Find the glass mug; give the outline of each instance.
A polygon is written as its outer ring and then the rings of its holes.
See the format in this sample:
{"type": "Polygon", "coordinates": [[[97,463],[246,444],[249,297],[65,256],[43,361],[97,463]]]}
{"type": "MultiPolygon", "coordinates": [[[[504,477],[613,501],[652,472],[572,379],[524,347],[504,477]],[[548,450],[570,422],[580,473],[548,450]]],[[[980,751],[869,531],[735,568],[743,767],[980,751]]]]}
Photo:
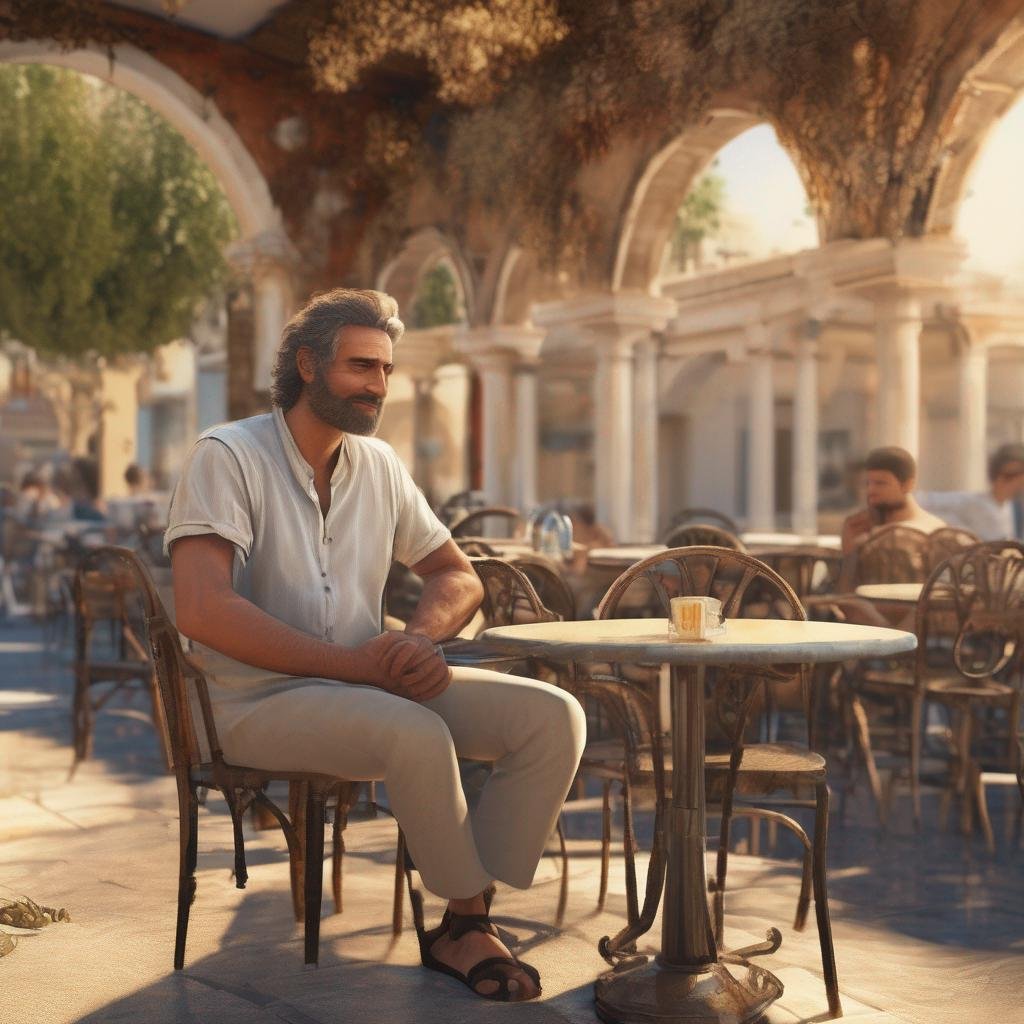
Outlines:
{"type": "Polygon", "coordinates": [[[726,630],[721,602],[713,597],[685,596],[671,598],[670,603],[670,615],[668,627],[669,638],[675,640],[703,640],[724,634],[726,630]]]}

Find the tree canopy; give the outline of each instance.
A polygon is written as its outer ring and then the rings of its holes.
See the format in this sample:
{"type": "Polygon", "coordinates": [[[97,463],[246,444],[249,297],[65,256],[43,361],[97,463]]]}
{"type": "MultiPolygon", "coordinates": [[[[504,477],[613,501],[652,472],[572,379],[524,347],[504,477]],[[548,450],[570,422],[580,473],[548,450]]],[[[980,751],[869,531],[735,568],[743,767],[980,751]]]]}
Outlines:
{"type": "Polygon", "coordinates": [[[152,110],[128,94],[64,69],[34,65],[0,67],[0,330],[44,353],[75,357],[90,353],[107,356],[150,350],[187,333],[198,306],[225,278],[224,247],[236,232],[234,218],[218,183],[183,137],[152,110]]]}
{"type": "Polygon", "coordinates": [[[700,244],[705,237],[712,236],[721,227],[721,216],[725,201],[725,180],[718,174],[711,170],[700,177],[690,190],[677,214],[670,242],[670,257],[673,265],[679,269],[687,269],[690,261],[698,258],[700,244]]]}

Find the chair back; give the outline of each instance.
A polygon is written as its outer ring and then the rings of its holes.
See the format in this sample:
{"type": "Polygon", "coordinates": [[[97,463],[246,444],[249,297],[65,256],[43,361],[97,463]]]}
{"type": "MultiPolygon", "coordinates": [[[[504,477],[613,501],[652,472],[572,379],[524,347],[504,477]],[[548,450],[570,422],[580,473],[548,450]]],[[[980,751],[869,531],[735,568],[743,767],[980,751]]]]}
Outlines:
{"type": "Polygon", "coordinates": [[[756,550],[755,557],[770,567],[784,579],[802,601],[807,597],[814,594],[832,593],[836,590],[843,557],[839,550],[811,545],[798,545],[756,550]]]}
{"type": "Polygon", "coordinates": [[[504,535],[510,538],[515,536],[521,519],[519,511],[515,508],[499,506],[470,510],[452,525],[451,530],[453,537],[470,537],[483,533],[488,520],[502,520],[508,530],[504,535]]]}
{"type": "Polygon", "coordinates": [[[693,507],[681,509],[672,516],[668,529],[668,533],[679,526],[695,523],[703,523],[715,525],[735,535],[739,534],[739,528],[736,522],[727,515],[716,510],[708,508],[693,507]]]}
{"type": "Polygon", "coordinates": [[[474,537],[453,537],[454,542],[467,556],[474,557],[498,557],[498,553],[485,539],[474,537]]]}
{"type": "Polygon", "coordinates": [[[734,533],[714,525],[692,523],[675,527],[667,533],[664,542],[668,548],[678,548],[692,546],[715,546],[743,552],[747,550],[745,544],[734,533]]]}
{"type": "Polygon", "coordinates": [[[943,527],[928,534],[927,562],[930,573],[941,563],[957,552],[981,543],[981,539],[969,530],[956,527],[943,527]]]}
{"type": "Polygon", "coordinates": [[[998,541],[976,545],[956,552],[937,566],[924,585],[917,609],[918,659],[918,678],[922,679],[935,638],[951,638],[950,660],[957,672],[968,680],[987,680],[1010,671],[1019,671],[1024,650],[1024,546],[1016,541],[998,541]]]}
{"type": "Polygon", "coordinates": [[[846,561],[843,567],[843,581],[847,590],[866,584],[924,582],[929,574],[928,556],[929,546],[929,535],[917,529],[899,524],[893,524],[874,531],[846,561]]]}
{"type": "Polygon", "coordinates": [[[119,596],[129,621],[141,621],[142,635],[156,672],[163,721],[167,734],[164,738],[171,765],[177,774],[188,775],[191,769],[209,761],[222,761],[205,676],[185,659],[178,632],[167,615],[147,569],[136,553],[121,547],[105,546],[88,551],[82,559],[76,580],[106,580],[119,596]],[[191,702],[194,691],[197,707],[191,702]]]}
{"type": "Polygon", "coordinates": [[[530,581],[545,607],[552,611],[563,621],[574,621],[576,617],[575,597],[557,563],[541,554],[530,554],[524,552],[512,556],[506,560],[524,574],[530,581]]]}
{"type": "Polygon", "coordinates": [[[500,558],[471,558],[471,563],[484,588],[484,594],[480,610],[484,619],[483,629],[498,626],[557,621],[559,616],[544,605],[529,579],[520,569],[501,559],[500,558]]]}

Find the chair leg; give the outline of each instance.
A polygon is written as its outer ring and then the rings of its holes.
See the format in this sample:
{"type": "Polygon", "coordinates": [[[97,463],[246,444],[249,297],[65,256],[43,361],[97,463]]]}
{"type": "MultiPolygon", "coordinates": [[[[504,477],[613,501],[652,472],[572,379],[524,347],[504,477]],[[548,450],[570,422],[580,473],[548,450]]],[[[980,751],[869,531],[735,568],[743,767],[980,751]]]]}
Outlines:
{"type": "Polygon", "coordinates": [[[601,865],[598,902],[596,907],[600,912],[604,907],[607,893],[609,874],[611,834],[611,807],[610,802],[611,780],[604,780],[602,794],[602,832],[601,865]]]}
{"type": "Polygon", "coordinates": [[[731,841],[732,801],[731,793],[727,792],[722,801],[718,848],[716,858],[716,869],[714,883],[713,912],[713,926],[715,941],[719,948],[723,946],[724,930],[724,893],[727,875],[729,846],[731,841]]]}
{"type": "Polygon", "coordinates": [[[174,954],[174,970],[182,970],[191,903],[195,899],[196,886],[195,873],[197,861],[198,803],[195,789],[190,782],[179,778],[178,788],[179,808],[179,871],[176,932],[174,954]]]}
{"type": "Polygon", "coordinates": [[[824,977],[830,1016],[839,1018],[842,1013],[828,903],[826,875],[829,801],[829,791],[826,783],[819,783],[816,787],[815,827],[813,845],[814,854],[813,879],[815,909],[824,977]]]}
{"type": "Polygon", "coordinates": [[[310,785],[306,806],[305,831],[304,894],[305,940],[305,964],[318,964],[320,919],[322,896],[324,840],[324,794],[315,787],[310,785]]]}
{"type": "Polygon", "coordinates": [[[559,816],[556,826],[556,830],[560,847],[561,869],[561,880],[555,922],[556,926],[561,927],[563,923],[567,906],[568,892],[568,877],[569,863],[566,839],[561,816],[559,816]]]}
{"type": "Polygon", "coordinates": [[[880,825],[885,826],[883,794],[880,780],[876,764],[871,747],[869,725],[866,711],[863,704],[857,695],[851,695],[850,704],[854,720],[854,730],[856,742],[864,762],[870,786],[878,814],[880,825]]]}
{"type": "Polygon", "coordinates": [[[963,835],[970,835],[973,827],[973,791],[971,775],[972,769],[971,745],[973,718],[970,708],[966,705],[961,707],[957,742],[959,757],[959,767],[957,785],[957,790],[961,800],[961,809],[960,826],[963,835]]]}
{"type": "Polygon", "coordinates": [[[923,707],[923,695],[915,694],[911,699],[910,722],[910,781],[914,826],[916,830],[920,830],[922,817],[921,806],[920,773],[923,707]]]}
{"type": "Polygon", "coordinates": [[[625,873],[627,904],[627,920],[630,925],[635,924],[640,918],[635,856],[637,851],[632,812],[632,795],[628,777],[622,783],[623,809],[623,844],[625,856],[625,873]]]}
{"type": "Polygon", "coordinates": [[[345,851],[344,832],[347,822],[347,814],[344,809],[342,796],[339,792],[333,818],[332,833],[332,891],[335,913],[340,915],[343,911],[342,874],[345,851]]]}
{"type": "Polygon", "coordinates": [[[814,874],[814,857],[813,850],[805,850],[802,869],[801,886],[793,927],[795,931],[803,931],[806,925],[806,918],[810,903],[814,874]]]}
{"type": "Polygon", "coordinates": [[[406,843],[404,832],[399,827],[396,845],[395,874],[393,905],[392,932],[395,937],[401,934],[403,927],[404,897],[403,886],[405,875],[406,851],[406,843]]]}
{"type": "Polygon", "coordinates": [[[973,798],[977,810],[979,821],[984,837],[987,850],[991,854],[995,854],[995,839],[990,817],[988,811],[986,794],[981,767],[976,763],[972,765],[973,798]]]}
{"type": "Polygon", "coordinates": [[[289,785],[289,816],[296,839],[294,851],[290,851],[289,865],[293,910],[296,922],[304,920],[304,868],[306,856],[306,846],[305,842],[307,806],[309,783],[291,781],[289,785]]]}

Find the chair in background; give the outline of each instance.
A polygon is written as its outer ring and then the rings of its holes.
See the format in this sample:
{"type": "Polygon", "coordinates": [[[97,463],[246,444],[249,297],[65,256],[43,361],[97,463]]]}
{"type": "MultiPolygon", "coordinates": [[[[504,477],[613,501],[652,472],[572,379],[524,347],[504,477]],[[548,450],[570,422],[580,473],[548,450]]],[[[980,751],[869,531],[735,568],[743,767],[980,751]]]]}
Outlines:
{"type": "Polygon", "coordinates": [[[573,621],[577,618],[575,597],[563,573],[562,567],[553,559],[539,553],[530,553],[522,552],[510,556],[507,561],[522,572],[530,581],[545,607],[556,614],[563,621],[573,621]]]}
{"type": "Polygon", "coordinates": [[[708,523],[719,527],[737,536],[740,531],[737,523],[729,516],[714,509],[694,507],[679,510],[671,517],[668,528],[668,532],[679,526],[691,524],[708,523]]]}
{"type": "Polygon", "coordinates": [[[866,584],[889,583],[924,582],[929,573],[929,534],[915,528],[898,524],[894,524],[874,531],[853,553],[844,559],[840,577],[839,590],[852,592],[858,586],[866,584]]]}
{"type": "Polygon", "coordinates": [[[928,534],[927,559],[929,574],[942,562],[954,554],[965,549],[981,543],[981,539],[969,530],[956,527],[943,527],[928,534]]]}
{"type": "Polygon", "coordinates": [[[677,525],[665,535],[664,542],[668,548],[680,548],[690,546],[716,546],[738,551],[746,551],[746,546],[737,535],[720,527],[704,524],[677,525]]]}
{"type": "Polygon", "coordinates": [[[469,511],[455,521],[451,527],[452,537],[472,537],[482,533],[488,522],[501,521],[506,528],[505,537],[514,537],[521,521],[520,512],[514,508],[503,506],[489,506],[469,511]]]}
{"type": "Polygon", "coordinates": [[[81,561],[72,581],[75,645],[73,665],[74,681],[72,716],[73,775],[79,764],[92,754],[95,715],[113,698],[132,690],[144,690],[149,698],[152,719],[166,762],[170,767],[170,753],[166,724],[163,719],[155,669],[146,644],[141,597],[136,576],[105,557],[90,553],[81,561]]]}
{"type": "Polygon", "coordinates": [[[498,557],[498,553],[485,539],[474,537],[453,537],[453,541],[467,556],[474,557],[498,557]]]}
{"type": "MultiPolygon", "coordinates": [[[[794,928],[803,929],[813,890],[823,968],[830,1012],[841,1012],[827,899],[826,866],[829,795],[824,758],[807,747],[789,743],[749,743],[746,735],[768,687],[794,684],[806,694],[809,680],[804,669],[737,668],[716,672],[710,695],[709,723],[718,723],[724,749],[709,752],[704,760],[709,800],[719,800],[721,822],[714,883],[715,937],[721,943],[731,826],[735,814],[764,818],[792,830],[805,849],[803,875],[794,928]],[[813,808],[815,818],[813,843],[799,823],[780,809],[813,808]]],[[[627,594],[632,595],[627,616],[645,615],[667,621],[671,596],[712,596],[721,600],[725,617],[807,619],[796,593],[775,572],[747,554],[710,546],[673,549],[641,561],[619,576],[597,609],[600,618],[616,618],[627,594]]],[[[621,666],[611,665],[611,675],[595,674],[577,680],[578,691],[602,701],[622,730],[618,740],[588,743],[581,769],[605,780],[601,897],[605,891],[610,830],[609,787],[615,781],[622,787],[629,924],[654,913],[648,898],[642,914],[638,904],[632,812],[633,794],[639,789],[653,790],[656,797],[655,836],[663,835],[664,798],[672,771],[661,737],[666,730],[658,712],[658,699],[650,681],[624,679],[621,666]],[[664,757],[664,771],[655,766],[664,757]]],[[[656,840],[648,876],[648,896],[651,891],[651,873],[661,869],[663,854],[656,840]]]]}
{"type": "MultiPolygon", "coordinates": [[[[336,859],[341,853],[340,837],[355,788],[348,780],[321,774],[258,769],[227,763],[220,747],[205,675],[183,654],[178,632],[166,614],[144,564],[135,553],[123,548],[103,547],[90,552],[83,562],[82,573],[123,580],[121,591],[139,604],[130,614],[131,621],[141,621],[158,684],[161,721],[165,723],[171,767],[177,782],[179,809],[179,871],[174,966],[177,971],[183,967],[190,908],[196,893],[195,873],[198,856],[198,814],[200,789],[216,789],[224,796],[234,825],[235,885],[243,889],[248,881],[242,831],[244,813],[257,802],[276,817],[288,843],[294,911],[305,923],[304,962],[314,965],[318,960],[323,868],[325,807],[331,797],[337,800],[334,827],[336,859]],[[266,794],[267,787],[277,781],[289,785],[289,814],[284,813],[266,794]]],[[[401,925],[404,842],[399,831],[393,930],[398,935],[401,925]]],[[[334,874],[336,903],[340,903],[340,860],[336,860],[334,874]]]]}

